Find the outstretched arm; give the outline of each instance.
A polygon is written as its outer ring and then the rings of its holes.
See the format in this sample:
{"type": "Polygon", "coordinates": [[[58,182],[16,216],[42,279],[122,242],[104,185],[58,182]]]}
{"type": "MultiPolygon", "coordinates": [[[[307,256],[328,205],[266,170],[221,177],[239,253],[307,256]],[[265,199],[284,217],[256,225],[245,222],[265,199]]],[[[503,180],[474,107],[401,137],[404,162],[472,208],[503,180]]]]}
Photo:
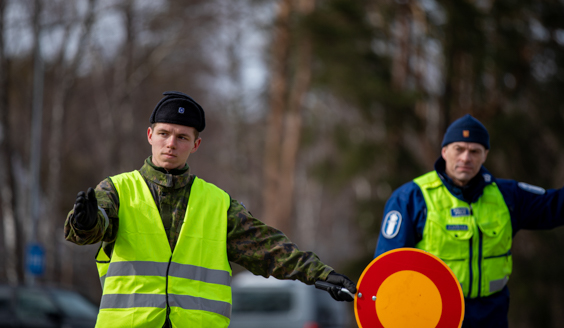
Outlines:
{"type": "Polygon", "coordinates": [[[254,274],[266,277],[272,276],[278,279],[298,280],[312,286],[317,281],[326,281],[332,285],[326,290],[336,301],[351,301],[355,299],[348,293],[343,292],[342,288],[349,290],[352,294],[356,293],[355,283],[345,276],[337,273],[329,266],[325,264],[313,253],[299,250],[296,244],[292,243],[282,232],[265,224],[252,216],[252,214],[236,201],[232,199],[228,215],[228,237],[227,248],[229,260],[242,266],[254,274]]]}
{"type": "Polygon", "coordinates": [[[333,269],[320,261],[316,254],[299,250],[296,244],[290,241],[288,237],[280,231],[265,224],[252,216],[252,214],[236,201],[232,199],[228,215],[227,251],[229,260],[242,266],[254,274],[266,277],[272,276],[278,279],[284,279],[299,280],[307,284],[314,284],[317,279],[326,279],[328,275],[333,269]]]}
{"type": "Polygon", "coordinates": [[[500,179],[496,179],[496,182],[510,211],[513,231],[513,235],[521,229],[528,229],[532,230],[545,229],[551,229],[559,226],[564,225],[564,188],[558,189],[550,189],[546,190],[540,187],[531,185],[513,180],[500,179]]]}

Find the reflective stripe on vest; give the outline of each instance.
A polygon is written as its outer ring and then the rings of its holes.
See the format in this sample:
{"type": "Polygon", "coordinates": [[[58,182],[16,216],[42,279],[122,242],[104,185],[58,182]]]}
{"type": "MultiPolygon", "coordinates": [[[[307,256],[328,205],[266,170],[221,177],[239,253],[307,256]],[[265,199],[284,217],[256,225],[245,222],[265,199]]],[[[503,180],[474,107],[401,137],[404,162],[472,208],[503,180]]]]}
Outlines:
{"type": "Polygon", "coordinates": [[[220,270],[216,270],[184,264],[174,263],[176,262],[169,263],[142,261],[130,261],[126,262],[112,262],[107,271],[106,277],[119,276],[132,276],[136,275],[143,276],[166,276],[166,271],[169,270],[168,275],[171,276],[195,280],[210,283],[226,285],[230,285],[231,276],[228,272],[220,270]]]}
{"type": "Polygon", "coordinates": [[[227,216],[230,200],[227,194],[215,186],[197,178],[193,182],[185,216],[174,252],[172,252],[157,208],[147,185],[138,170],[111,177],[120,199],[119,216],[119,230],[109,265],[104,259],[105,254],[102,248],[97,255],[97,264],[103,288],[103,293],[96,327],[163,327],[168,312],[172,327],[228,327],[231,310],[231,270],[226,253],[227,216]]]}
{"type": "Polygon", "coordinates": [[[501,193],[495,183],[490,184],[485,187],[482,195],[476,203],[469,204],[458,199],[450,193],[435,171],[433,171],[413,180],[421,189],[425,200],[427,209],[427,216],[422,239],[415,247],[428,251],[442,259],[453,271],[460,283],[465,297],[473,298],[488,296],[503,289],[507,282],[512,270],[512,258],[510,250],[512,243],[512,229],[509,211],[501,193]]]}

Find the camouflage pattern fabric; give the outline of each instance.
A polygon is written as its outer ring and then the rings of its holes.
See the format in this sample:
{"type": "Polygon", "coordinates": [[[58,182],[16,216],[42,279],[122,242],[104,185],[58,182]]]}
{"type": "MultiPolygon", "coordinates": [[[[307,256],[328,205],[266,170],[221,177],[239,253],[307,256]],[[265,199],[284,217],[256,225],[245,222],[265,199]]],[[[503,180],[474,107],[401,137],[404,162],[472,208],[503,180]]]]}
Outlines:
{"type": "MultiPolygon", "coordinates": [[[[232,198],[228,212],[227,251],[229,261],[239,264],[254,274],[266,277],[272,276],[278,279],[287,279],[298,280],[310,285],[319,279],[324,280],[333,269],[321,262],[314,253],[301,251],[280,231],[263,223],[251,215],[244,206],[232,198]]],[[[154,166],[149,156],[140,170],[152,194],[162,219],[172,251],[174,250],[184,219],[194,175],[190,174],[189,166],[166,173],[164,169],[154,166]]],[[[119,208],[119,197],[110,179],[106,178],[95,188],[98,205],[104,209],[109,219],[109,225],[104,229],[105,219],[101,211],[98,212],[98,220],[96,226],[90,230],[78,230],[74,222],[72,209],[68,214],[64,229],[65,239],[79,245],[94,244],[101,241],[105,252],[110,258],[119,228],[118,212],[119,208]]]]}

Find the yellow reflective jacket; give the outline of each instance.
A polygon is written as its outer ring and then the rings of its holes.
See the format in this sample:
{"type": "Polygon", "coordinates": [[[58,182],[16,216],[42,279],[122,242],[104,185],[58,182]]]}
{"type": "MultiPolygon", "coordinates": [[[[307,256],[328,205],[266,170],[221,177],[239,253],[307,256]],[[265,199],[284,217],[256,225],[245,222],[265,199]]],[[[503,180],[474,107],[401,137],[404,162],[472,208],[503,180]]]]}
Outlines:
{"type": "Polygon", "coordinates": [[[168,317],[173,327],[227,327],[230,321],[231,307],[231,270],[226,253],[227,217],[230,200],[229,195],[214,185],[197,178],[193,182],[184,220],[176,248],[172,252],[157,208],[149,189],[138,170],[110,177],[119,195],[119,229],[111,259],[100,249],[97,256],[97,264],[103,291],[96,327],[145,327],[149,328],[162,327],[168,317]]]}
{"type": "Polygon", "coordinates": [[[421,242],[417,243],[416,247],[427,251],[439,257],[451,268],[461,284],[465,297],[473,298],[488,296],[503,289],[507,282],[512,271],[512,258],[510,250],[512,243],[512,227],[508,208],[499,189],[495,183],[490,184],[485,187],[482,195],[477,202],[470,204],[460,200],[453,196],[442,182],[435,170],[413,180],[421,189],[425,200],[427,209],[427,217],[421,242]]]}

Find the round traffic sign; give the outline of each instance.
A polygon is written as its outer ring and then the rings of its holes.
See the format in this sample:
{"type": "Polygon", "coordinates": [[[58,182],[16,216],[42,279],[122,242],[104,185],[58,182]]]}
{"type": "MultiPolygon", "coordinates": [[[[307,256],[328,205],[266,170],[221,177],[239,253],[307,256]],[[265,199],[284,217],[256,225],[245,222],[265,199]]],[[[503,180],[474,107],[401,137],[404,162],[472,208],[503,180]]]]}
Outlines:
{"type": "Polygon", "coordinates": [[[462,290],[456,277],[448,266],[436,256],[422,250],[413,248],[400,248],[385,253],[376,258],[366,267],[359,280],[357,286],[358,293],[354,304],[356,320],[360,328],[378,327],[389,328],[405,328],[409,327],[432,328],[460,328],[464,317],[464,300],[462,290]]]}

